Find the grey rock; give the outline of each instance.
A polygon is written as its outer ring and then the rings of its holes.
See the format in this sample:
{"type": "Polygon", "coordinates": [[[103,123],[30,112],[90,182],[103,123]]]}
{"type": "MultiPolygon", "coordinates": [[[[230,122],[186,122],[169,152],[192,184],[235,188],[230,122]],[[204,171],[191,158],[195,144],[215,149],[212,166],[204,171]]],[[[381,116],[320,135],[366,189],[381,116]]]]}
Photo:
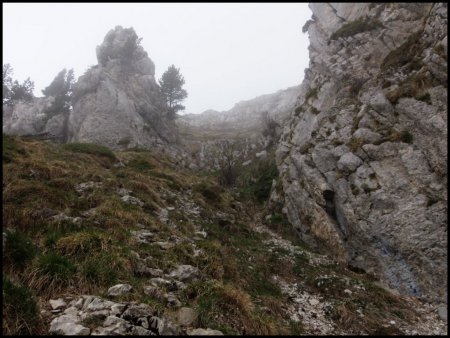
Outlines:
{"type": "Polygon", "coordinates": [[[131,329],[131,334],[134,335],[138,336],[142,336],[157,335],[151,331],[140,326],[133,326],[131,329]]]}
{"type": "Polygon", "coordinates": [[[326,246],[338,261],[352,264],[377,275],[392,288],[406,295],[421,296],[430,301],[438,301],[447,295],[447,236],[447,208],[438,201],[447,201],[448,141],[447,123],[448,115],[447,98],[448,92],[442,84],[447,82],[447,61],[430,47],[420,51],[416,58],[423,66],[421,72],[412,71],[406,66],[383,67],[394,53],[423,22],[424,31],[419,30],[420,40],[431,46],[439,45],[447,35],[447,8],[439,4],[421,4],[418,11],[407,5],[394,4],[390,9],[378,4],[315,3],[310,5],[315,19],[307,27],[310,40],[310,68],[306,70],[296,105],[300,108],[287,119],[275,154],[282,192],[273,190],[269,207],[282,206],[288,219],[303,240],[312,245],[326,246]],[[330,39],[343,25],[366,15],[381,22],[384,28],[363,32],[344,38],[330,39]],[[400,97],[394,102],[394,94],[403,94],[408,82],[417,75],[435,79],[426,89],[431,98],[400,97]],[[313,89],[317,92],[317,97],[308,97],[313,89]],[[357,257],[365,258],[355,263],[357,257]]]}
{"type": "Polygon", "coordinates": [[[79,311],[79,309],[74,306],[70,306],[72,307],[68,307],[65,311],[64,309],[64,314],[70,315],[74,315],[74,316],[78,315],[79,311]]]}
{"type": "Polygon", "coordinates": [[[90,333],[90,329],[79,324],[69,323],[64,323],[62,324],[54,325],[50,327],[49,333],[52,334],[60,335],[81,336],[88,336],[90,333]]]}
{"type": "Polygon", "coordinates": [[[144,206],[144,202],[143,202],[138,198],[128,195],[126,195],[121,197],[121,200],[126,203],[129,204],[141,206],[141,207],[144,206]]]}
{"type": "Polygon", "coordinates": [[[176,244],[172,242],[169,242],[165,241],[167,242],[157,241],[159,242],[154,242],[154,244],[160,247],[160,248],[164,250],[168,250],[174,247],[175,247],[176,244]]]}
{"type": "Polygon", "coordinates": [[[170,120],[160,112],[165,111],[165,103],[159,93],[159,87],[155,80],[154,65],[141,45],[130,52],[128,48],[133,45],[137,36],[133,29],[117,26],[108,32],[102,44],[97,47],[97,53],[98,65],[92,67],[83,75],[79,78],[75,86],[73,110],[69,116],[68,123],[68,142],[89,142],[103,145],[116,149],[138,146],[149,148],[168,146],[177,142],[177,133],[174,122],[170,120]]]}
{"type": "Polygon", "coordinates": [[[57,317],[51,321],[50,325],[49,334],[68,335],[90,335],[90,329],[83,326],[79,324],[81,319],[77,316],[69,315],[64,315],[57,317]]]}
{"type": "Polygon", "coordinates": [[[98,188],[102,186],[102,182],[97,182],[90,181],[86,182],[80,183],[75,186],[75,190],[79,193],[83,193],[88,190],[90,190],[94,188],[98,188]]]}
{"type": "Polygon", "coordinates": [[[128,321],[136,321],[138,318],[151,316],[155,314],[155,310],[150,307],[149,305],[145,304],[134,305],[132,304],[125,310],[121,317],[122,318],[128,321]]]}
{"type": "Polygon", "coordinates": [[[160,286],[167,286],[171,284],[171,281],[160,277],[154,277],[156,278],[151,278],[149,281],[152,285],[157,287],[160,286]]]}
{"type": "Polygon", "coordinates": [[[128,284],[118,284],[114,286],[113,286],[108,289],[108,295],[111,296],[120,296],[128,293],[132,290],[132,286],[128,284]]]}
{"type": "Polygon", "coordinates": [[[198,315],[194,309],[193,308],[185,307],[181,307],[177,312],[176,316],[177,320],[177,323],[183,326],[189,326],[193,325],[198,317],[198,315]]]}
{"type": "Polygon", "coordinates": [[[151,232],[146,230],[140,230],[136,231],[131,231],[131,233],[138,243],[150,243],[152,238],[154,237],[154,233],[151,232]]]}
{"type": "Polygon", "coordinates": [[[161,300],[164,298],[164,294],[163,293],[158,287],[154,286],[144,286],[144,294],[161,300]]]}
{"type": "Polygon", "coordinates": [[[127,323],[127,321],[123,319],[113,315],[111,315],[106,318],[103,324],[104,327],[120,324],[122,325],[126,325],[127,323]]]}
{"type": "Polygon", "coordinates": [[[217,330],[214,330],[209,328],[205,329],[201,328],[197,328],[195,329],[188,329],[187,331],[187,335],[195,336],[210,335],[224,335],[221,331],[217,330]]]}
{"type": "Polygon", "coordinates": [[[353,172],[354,171],[362,164],[362,160],[357,156],[350,152],[346,153],[346,154],[342,155],[337,164],[338,169],[349,172],[353,172]]]}
{"type": "Polygon", "coordinates": [[[85,304],[83,307],[83,311],[95,311],[106,310],[110,310],[113,305],[116,303],[106,300],[96,297],[94,297],[86,306],[88,299],[86,299],[85,304]]]}
{"type": "Polygon", "coordinates": [[[168,306],[175,307],[180,307],[182,304],[178,298],[172,293],[168,293],[166,297],[167,303],[168,306]]]}
{"type": "Polygon", "coordinates": [[[440,318],[444,321],[447,322],[448,319],[447,314],[447,307],[445,306],[440,306],[438,309],[438,313],[440,318]]]}
{"type": "Polygon", "coordinates": [[[95,320],[103,320],[109,316],[110,314],[110,310],[106,309],[102,310],[100,310],[82,313],[81,313],[80,317],[82,321],[83,322],[95,320]]]}
{"type": "Polygon", "coordinates": [[[170,272],[169,276],[173,278],[177,279],[183,282],[191,281],[199,278],[199,276],[200,272],[199,272],[198,268],[194,267],[190,265],[178,265],[174,270],[170,272]]]}
{"type": "Polygon", "coordinates": [[[125,304],[117,303],[111,306],[111,315],[117,316],[118,315],[120,316],[124,311],[127,305],[125,304]]]}
{"type": "Polygon", "coordinates": [[[58,299],[49,301],[50,305],[51,306],[53,310],[65,308],[67,305],[67,303],[61,298],[58,299]]]}
{"type": "Polygon", "coordinates": [[[256,158],[263,158],[267,156],[267,152],[268,151],[264,150],[260,152],[255,154],[256,158]]]}
{"type": "Polygon", "coordinates": [[[124,196],[131,195],[129,194],[133,191],[125,188],[119,188],[116,190],[118,194],[122,197],[124,196]]]}

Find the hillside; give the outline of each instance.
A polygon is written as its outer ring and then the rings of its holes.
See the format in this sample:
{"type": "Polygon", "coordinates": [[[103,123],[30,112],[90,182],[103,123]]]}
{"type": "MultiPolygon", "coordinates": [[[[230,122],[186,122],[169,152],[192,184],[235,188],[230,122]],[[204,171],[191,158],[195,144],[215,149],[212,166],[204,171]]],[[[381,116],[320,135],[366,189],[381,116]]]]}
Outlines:
{"type": "MultiPolygon", "coordinates": [[[[292,228],[280,214],[265,215],[263,207],[253,195],[254,187],[242,185],[233,189],[218,187],[213,176],[199,176],[176,167],[170,159],[159,154],[137,149],[124,152],[113,152],[101,146],[74,143],[62,145],[3,135],[3,251],[3,334],[21,333],[96,334],[203,334],[217,330],[225,334],[279,334],[442,333],[445,326],[434,309],[416,299],[400,296],[379,286],[373,276],[352,271],[328,257],[312,251],[297,238],[292,228]]],[[[248,169],[247,175],[254,175],[257,182],[272,182],[256,179],[274,163],[268,160],[263,166],[248,169]]]]}

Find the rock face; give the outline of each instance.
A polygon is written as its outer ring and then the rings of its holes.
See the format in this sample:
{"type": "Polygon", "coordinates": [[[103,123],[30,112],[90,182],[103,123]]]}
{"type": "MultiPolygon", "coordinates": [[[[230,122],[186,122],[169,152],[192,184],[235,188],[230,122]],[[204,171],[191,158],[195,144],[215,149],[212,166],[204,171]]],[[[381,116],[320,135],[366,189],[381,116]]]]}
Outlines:
{"type": "Polygon", "coordinates": [[[305,79],[301,86],[298,107],[292,111],[289,122],[285,126],[276,153],[283,195],[272,193],[272,205],[283,209],[303,239],[331,253],[340,260],[378,276],[386,283],[404,293],[446,302],[447,276],[447,20],[447,4],[355,4],[315,3],[310,5],[314,16],[304,28],[310,35],[310,67],[305,72],[305,79]]]}
{"type": "Polygon", "coordinates": [[[234,105],[232,109],[225,111],[208,110],[200,114],[191,114],[180,116],[176,122],[180,129],[185,147],[193,157],[197,166],[206,169],[211,169],[215,167],[210,159],[215,158],[216,142],[222,140],[235,140],[239,159],[243,162],[254,158],[256,153],[267,147],[269,143],[275,143],[277,140],[272,136],[262,135],[263,127],[263,113],[267,112],[269,118],[274,120],[277,124],[275,138],[281,133],[281,126],[288,117],[291,110],[295,107],[300,89],[297,85],[284,90],[280,90],[275,93],[259,96],[253,99],[242,101],[234,105]]]}
{"type": "Polygon", "coordinates": [[[3,106],[3,132],[10,134],[21,135],[27,135],[48,134],[51,136],[56,136],[62,138],[64,131],[64,126],[68,116],[64,114],[51,115],[49,112],[54,100],[53,96],[47,98],[36,98],[29,102],[20,101],[13,106],[3,106]]]}
{"type": "Polygon", "coordinates": [[[127,29],[117,26],[107,34],[102,44],[97,47],[97,57],[99,64],[89,69],[84,75],[79,78],[75,88],[73,112],[69,116],[68,137],[68,142],[89,142],[105,145],[111,148],[144,147],[156,147],[177,142],[176,125],[165,117],[166,109],[164,99],[160,96],[159,87],[155,80],[154,65],[138,42],[138,37],[132,28],[127,29]]]}
{"type": "Polygon", "coordinates": [[[98,64],[90,68],[78,80],[74,87],[73,110],[69,113],[50,113],[54,97],[36,98],[30,102],[19,102],[13,107],[4,107],[3,122],[3,131],[12,134],[26,135],[47,134],[57,137],[61,142],[84,142],[104,145],[114,149],[121,149],[137,147],[148,148],[160,148],[174,155],[185,156],[176,146],[179,141],[177,128],[174,122],[166,117],[167,108],[159,87],[155,80],[155,66],[139,43],[139,39],[133,28],[125,28],[118,26],[107,34],[102,44],[97,47],[98,64]]]}
{"type": "Polygon", "coordinates": [[[269,112],[270,116],[278,120],[285,118],[295,105],[299,91],[299,86],[294,86],[284,90],[280,90],[275,93],[259,96],[253,99],[242,101],[235,104],[231,110],[221,112],[213,110],[208,110],[200,114],[189,114],[181,116],[176,122],[180,125],[184,125],[198,128],[202,130],[207,129],[216,129],[220,131],[228,128],[249,129],[257,128],[261,126],[261,121],[260,117],[261,113],[265,111],[269,112]]]}

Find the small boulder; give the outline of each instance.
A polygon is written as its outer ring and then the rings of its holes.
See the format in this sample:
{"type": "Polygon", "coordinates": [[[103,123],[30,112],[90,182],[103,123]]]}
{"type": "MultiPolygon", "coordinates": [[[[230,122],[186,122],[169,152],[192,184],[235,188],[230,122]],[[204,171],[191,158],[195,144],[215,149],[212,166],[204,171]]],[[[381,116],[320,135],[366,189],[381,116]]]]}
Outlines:
{"type": "Polygon", "coordinates": [[[445,306],[441,306],[438,308],[438,312],[439,316],[442,320],[447,322],[447,307],[445,306]]]}
{"type": "Polygon", "coordinates": [[[187,335],[195,336],[200,335],[224,335],[221,331],[217,330],[210,329],[210,328],[205,329],[201,328],[195,328],[197,329],[187,330],[187,335]]]}
{"type": "Polygon", "coordinates": [[[337,163],[337,165],[338,169],[344,171],[348,172],[352,172],[356,170],[362,163],[362,160],[357,156],[350,152],[343,154],[337,163]]]}
{"type": "Polygon", "coordinates": [[[141,336],[145,336],[156,335],[151,331],[146,329],[140,326],[133,326],[131,329],[131,333],[132,335],[141,336]]]}
{"type": "Polygon", "coordinates": [[[50,334],[63,335],[67,335],[86,336],[90,334],[90,329],[79,324],[69,323],[63,323],[65,324],[55,325],[57,326],[52,326],[49,331],[50,334]]]}
{"type": "Polygon", "coordinates": [[[267,155],[267,151],[265,150],[262,151],[255,154],[256,158],[265,158],[267,155]]]}
{"type": "Polygon", "coordinates": [[[90,335],[90,329],[83,326],[79,324],[81,319],[77,316],[71,315],[63,315],[58,317],[57,317],[51,321],[50,326],[49,333],[59,335],[90,335]]]}
{"type": "Polygon", "coordinates": [[[120,296],[130,292],[132,290],[132,286],[128,284],[118,284],[114,286],[113,286],[108,289],[108,295],[111,296],[120,296]]]}
{"type": "Polygon", "coordinates": [[[168,306],[175,307],[180,307],[182,304],[178,298],[172,293],[168,293],[166,297],[167,303],[168,306]]]}
{"type": "Polygon", "coordinates": [[[199,278],[199,271],[196,267],[189,265],[179,265],[174,270],[170,272],[169,276],[173,278],[177,279],[183,282],[191,281],[199,278]]]}
{"type": "Polygon", "coordinates": [[[49,301],[50,305],[51,306],[53,310],[56,310],[64,308],[67,306],[67,303],[61,298],[58,299],[49,301]]]}
{"type": "Polygon", "coordinates": [[[151,316],[155,314],[155,310],[150,307],[149,305],[145,304],[140,304],[138,305],[130,305],[124,312],[121,317],[126,320],[129,321],[135,321],[139,318],[144,317],[151,316]]]}
{"type": "Polygon", "coordinates": [[[181,307],[178,311],[176,315],[177,322],[181,325],[184,326],[191,326],[196,320],[198,316],[196,312],[193,308],[185,307],[181,307]]]}
{"type": "Polygon", "coordinates": [[[142,206],[140,207],[144,206],[144,202],[143,202],[138,198],[128,195],[124,195],[126,196],[122,196],[121,199],[122,201],[128,204],[142,206]]]}

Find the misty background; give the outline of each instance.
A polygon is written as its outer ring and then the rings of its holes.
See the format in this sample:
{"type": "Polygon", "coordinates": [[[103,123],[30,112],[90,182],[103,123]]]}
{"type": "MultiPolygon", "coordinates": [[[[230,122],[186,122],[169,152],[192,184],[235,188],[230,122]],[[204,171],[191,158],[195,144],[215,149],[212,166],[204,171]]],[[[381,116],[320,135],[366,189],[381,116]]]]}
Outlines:
{"type": "Polygon", "coordinates": [[[172,63],[179,68],[186,81],[185,87],[189,95],[184,104],[186,108],[185,113],[200,113],[208,109],[228,110],[237,102],[300,84],[309,61],[308,56],[308,36],[301,32],[301,26],[312,16],[307,3],[214,3],[207,4],[173,3],[145,4],[141,3],[3,3],[3,64],[10,63],[14,70],[13,78],[21,82],[29,76],[35,84],[34,95],[42,96],[41,90],[50,84],[60,70],[73,68],[77,79],[91,66],[97,63],[96,46],[101,44],[107,32],[117,25],[134,28],[139,37],[143,38],[141,44],[155,64],[157,80],[172,63]]]}

